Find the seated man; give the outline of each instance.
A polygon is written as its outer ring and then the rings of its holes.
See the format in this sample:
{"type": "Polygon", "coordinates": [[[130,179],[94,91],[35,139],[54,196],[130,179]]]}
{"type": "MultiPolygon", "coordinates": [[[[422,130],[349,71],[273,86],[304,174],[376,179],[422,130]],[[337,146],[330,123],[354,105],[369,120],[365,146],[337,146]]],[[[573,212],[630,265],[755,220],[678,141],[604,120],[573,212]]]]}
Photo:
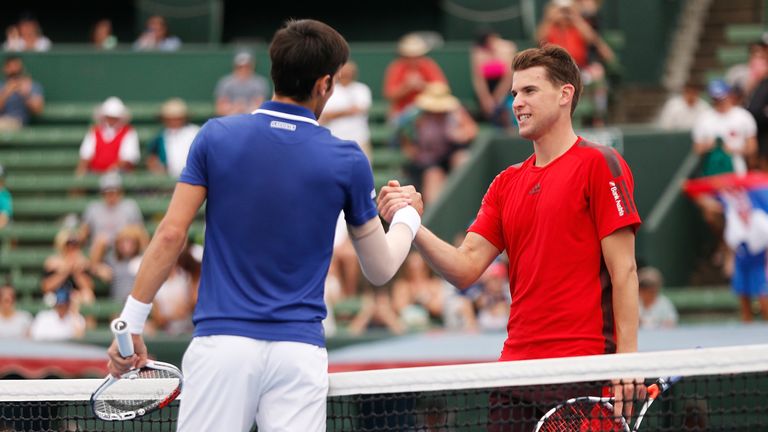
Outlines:
{"type": "Polygon", "coordinates": [[[88,204],[83,216],[83,224],[81,228],[81,239],[91,238],[90,259],[95,262],[101,262],[107,249],[113,245],[116,237],[120,230],[129,225],[143,225],[143,217],[137,203],[132,199],[123,197],[122,180],[119,174],[114,171],[101,177],[100,182],[100,188],[102,199],[88,204]]]}
{"type": "Polygon", "coordinates": [[[90,129],[84,138],[79,151],[80,161],[76,169],[76,175],[81,176],[88,172],[102,174],[114,170],[131,171],[140,158],[139,142],[136,130],[129,124],[130,116],[128,110],[121,100],[116,97],[110,97],[101,105],[96,114],[97,124],[90,129]]]}
{"type": "Polygon", "coordinates": [[[220,79],[215,89],[216,109],[216,114],[221,116],[245,113],[249,113],[258,108],[268,95],[269,87],[265,78],[255,73],[253,56],[247,52],[240,52],[234,58],[234,67],[232,73],[220,79]]]}
{"type": "Polygon", "coordinates": [[[31,117],[42,113],[44,107],[43,88],[29,76],[24,73],[24,66],[21,58],[13,55],[5,58],[3,65],[3,69],[5,80],[0,83],[0,130],[17,130],[28,123],[31,117]]]}
{"type": "Polygon", "coordinates": [[[416,34],[408,34],[401,38],[398,44],[398,57],[389,64],[385,72],[383,94],[390,103],[389,119],[394,122],[403,111],[409,107],[428,84],[437,82],[447,84],[447,80],[440,66],[433,60],[427,56],[430,50],[429,44],[420,36],[416,34]]]}
{"type": "Polygon", "coordinates": [[[65,284],[56,290],[55,298],[55,303],[52,309],[42,311],[37,314],[31,326],[30,333],[32,339],[37,340],[57,341],[75,339],[80,339],[85,335],[86,325],[86,320],[79,312],[79,306],[75,303],[71,301],[71,286],[65,284]]]}
{"type": "Polygon", "coordinates": [[[167,174],[177,179],[186,164],[187,156],[192,142],[200,128],[196,125],[188,122],[186,102],[179,98],[174,98],[165,102],[161,109],[161,119],[164,126],[159,135],[150,142],[148,149],[147,167],[151,172],[159,174],[167,174]]]}

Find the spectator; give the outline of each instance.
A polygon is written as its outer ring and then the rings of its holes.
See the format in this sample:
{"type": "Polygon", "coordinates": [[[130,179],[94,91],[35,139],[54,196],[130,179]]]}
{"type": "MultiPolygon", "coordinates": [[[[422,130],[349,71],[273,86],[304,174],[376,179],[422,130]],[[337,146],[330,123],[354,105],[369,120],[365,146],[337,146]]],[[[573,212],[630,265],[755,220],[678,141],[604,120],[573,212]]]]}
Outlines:
{"type": "MultiPolygon", "coordinates": [[[[747,109],[755,119],[757,127],[758,157],[757,168],[763,171],[768,171],[768,71],[764,71],[765,73],[761,76],[756,74],[755,77],[758,80],[752,93],[746,98],[747,102],[746,105],[747,109]]],[[[768,46],[763,48],[763,52],[768,58],[768,46]]]]}
{"type": "Polygon", "coordinates": [[[193,330],[192,315],[197,297],[197,291],[200,275],[201,264],[193,255],[188,245],[178,257],[176,264],[171,271],[167,279],[160,288],[154,299],[150,322],[155,329],[174,335],[188,333],[193,330]]]}
{"type": "Polygon", "coordinates": [[[186,104],[181,98],[171,98],[162,105],[160,116],[163,124],[163,128],[158,136],[150,142],[148,150],[147,167],[151,172],[159,174],[167,174],[177,179],[185,165],[190,146],[200,128],[196,125],[189,123],[186,104]]]}
{"type": "Polygon", "coordinates": [[[732,89],[722,80],[718,79],[710,82],[708,89],[713,102],[713,110],[709,110],[701,116],[692,131],[695,152],[705,157],[702,175],[711,175],[726,172],[734,172],[739,175],[746,174],[748,167],[747,162],[755,155],[757,148],[756,135],[757,127],[754,119],[748,111],[741,107],[735,105],[730,95],[732,89]],[[717,146],[718,139],[722,141],[722,146],[717,146]]]}
{"type": "Polygon", "coordinates": [[[409,34],[400,39],[398,46],[399,57],[392,62],[385,71],[383,95],[390,103],[389,119],[394,122],[403,111],[412,104],[418,95],[423,92],[428,83],[438,82],[447,84],[447,80],[440,66],[433,60],[426,56],[430,49],[428,44],[421,36],[414,34],[409,34]]]}
{"type": "Polygon", "coordinates": [[[343,210],[339,216],[334,237],[333,254],[327,277],[336,280],[325,283],[332,285],[332,293],[338,285],[338,295],[331,297],[336,300],[357,294],[358,286],[360,279],[360,264],[351,241],[348,234],[346,221],[343,210]]]}
{"type": "Polygon", "coordinates": [[[29,331],[32,320],[32,315],[26,311],[16,309],[16,293],[14,287],[9,283],[5,283],[0,288],[0,339],[5,338],[25,338],[29,336],[29,331]]]}
{"type": "Polygon", "coordinates": [[[127,225],[119,231],[115,239],[113,248],[103,263],[94,262],[94,275],[110,284],[110,298],[117,302],[124,302],[127,298],[131,291],[142,259],[143,253],[149,241],[149,236],[142,225],[127,225]]]}
{"type": "Polygon", "coordinates": [[[402,149],[408,159],[407,172],[414,185],[422,192],[425,205],[431,204],[439,195],[448,173],[467,160],[467,145],[474,139],[477,133],[477,125],[455,96],[451,95],[447,85],[443,83],[432,83],[426,87],[424,92],[418,96],[412,109],[402,115],[397,127],[402,149]]]}
{"type": "Polygon", "coordinates": [[[763,40],[752,42],[749,46],[749,56],[747,62],[731,66],[727,71],[724,79],[729,86],[740,91],[748,101],[758,83],[768,75],[768,44],[763,40]]]}
{"type": "Polygon", "coordinates": [[[0,131],[18,130],[29,122],[31,117],[42,113],[45,105],[42,86],[25,73],[22,58],[11,54],[4,59],[3,68],[5,80],[0,83],[0,131]]]}
{"type": "Polygon", "coordinates": [[[513,42],[502,39],[497,32],[489,31],[484,31],[477,39],[471,50],[471,61],[472,83],[483,115],[487,120],[491,120],[495,125],[508,129],[515,123],[511,108],[512,97],[509,90],[512,82],[512,61],[517,50],[516,46],[513,42]]]}
{"type": "Polygon", "coordinates": [[[692,130],[698,118],[710,108],[708,103],[700,97],[701,87],[693,82],[688,82],[685,85],[681,94],[675,95],[668,99],[662,108],[656,121],[657,126],[666,130],[692,130]]]}
{"type": "Polygon", "coordinates": [[[52,305],[56,290],[65,285],[74,290],[79,304],[91,304],[95,300],[93,279],[90,273],[90,262],[81,249],[82,242],[78,233],[72,229],[62,229],[57,234],[54,240],[55,253],[45,259],[43,266],[43,275],[41,281],[41,288],[46,302],[52,305]]]}
{"type": "MultiPolygon", "coordinates": [[[[757,146],[756,139],[756,124],[754,118],[743,108],[735,105],[730,96],[730,88],[723,80],[717,79],[709,82],[708,91],[713,103],[713,109],[708,110],[699,118],[692,131],[693,151],[702,157],[700,172],[701,177],[733,172],[741,176],[747,173],[747,161],[755,155],[757,146]]],[[[732,252],[723,241],[724,219],[722,203],[711,194],[702,194],[694,199],[694,203],[699,207],[703,218],[709,227],[718,243],[712,256],[713,264],[723,268],[725,275],[729,274],[733,258],[732,252]]]]}
{"type": "Polygon", "coordinates": [[[35,340],[55,341],[75,339],[81,339],[85,335],[86,323],[85,319],[78,311],[77,303],[72,301],[70,289],[66,285],[59,288],[55,291],[55,303],[52,309],[39,312],[36,316],[31,326],[30,335],[35,340]]]}
{"type": "Polygon", "coordinates": [[[165,18],[161,16],[155,15],[149,17],[146,23],[146,27],[144,31],[135,42],[133,46],[135,50],[146,51],[156,50],[161,51],[175,51],[180,49],[182,42],[178,37],[170,35],[165,18]]]}
{"type": "Polygon", "coordinates": [[[368,115],[372,102],[371,89],[365,84],[357,81],[358,69],[356,63],[350,61],[341,68],[338,81],[331,97],[326,104],[320,119],[320,123],[328,127],[335,136],[342,139],[355,141],[363,150],[370,160],[371,152],[370,133],[368,121],[368,115]]]}
{"type": "Polygon", "coordinates": [[[102,174],[114,170],[131,171],[140,159],[140,153],[138,136],[135,130],[130,124],[130,115],[128,109],[118,97],[110,97],[104,101],[96,111],[95,115],[96,125],[91,128],[85,136],[79,150],[80,161],[76,169],[76,175],[81,176],[88,172],[102,174]]]}
{"type": "Polygon", "coordinates": [[[111,20],[107,19],[99,19],[93,26],[91,33],[91,42],[94,48],[101,50],[112,50],[116,48],[118,43],[116,36],[114,36],[112,26],[111,20]]]}
{"type": "Polygon", "coordinates": [[[477,310],[477,320],[479,328],[485,331],[502,330],[506,328],[509,316],[511,300],[509,291],[508,274],[506,265],[497,261],[489,267],[481,278],[481,291],[474,302],[477,310]]]}
{"type": "Polygon", "coordinates": [[[678,314],[676,309],[672,302],[661,291],[663,284],[663,279],[660,271],[652,267],[645,267],[638,270],[639,292],[639,319],[641,328],[668,328],[676,326],[678,321],[678,314]]]}
{"type": "Polygon", "coordinates": [[[394,281],[392,293],[393,306],[400,316],[401,321],[410,327],[427,325],[431,320],[437,320],[449,330],[474,330],[476,326],[476,320],[471,301],[466,297],[459,294],[457,289],[433,273],[419,253],[411,252],[407,258],[400,276],[394,281]]]}
{"type": "Polygon", "coordinates": [[[393,306],[390,294],[389,285],[381,287],[376,287],[364,291],[360,299],[360,308],[347,327],[348,332],[352,335],[361,335],[368,329],[371,324],[378,325],[383,325],[387,330],[393,334],[403,334],[406,330],[393,306]]]}
{"type": "Polygon", "coordinates": [[[768,280],[766,276],[768,251],[768,214],[763,210],[764,206],[759,198],[755,201],[754,206],[750,194],[744,190],[734,189],[720,193],[725,207],[725,218],[724,241],[729,247],[733,255],[733,266],[731,277],[732,290],[739,297],[741,318],[745,323],[753,320],[752,301],[757,298],[763,319],[768,320],[768,280]]]}
{"type": "Polygon", "coordinates": [[[560,46],[570,53],[580,70],[586,96],[593,102],[591,126],[601,126],[604,122],[607,111],[608,92],[605,68],[601,61],[610,63],[616,59],[614,53],[576,8],[572,0],[552,0],[546,8],[544,17],[537,30],[538,40],[543,44],[552,44],[560,46]],[[595,56],[590,56],[590,49],[594,50],[595,56]]]}
{"type": "Polygon", "coordinates": [[[268,95],[269,86],[265,78],[255,72],[255,63],[252,55],[248,52],[238,52],[234,58],[234,65],[232,73],[220,79],[215,89],[216,109],[217,115],[221,116],[246,113],[250,113],[259,107],[268,95]]]}
{"type": "Polygon", "coordinates": [[[24,51],[32,51],[41,52],[48,51],[51,47],[51,41],[46,37],[42,35],[39,23],[36,18],[30,15],[25,15],[21,17],[16,26],[10,26],[6,31],[7,39],[3,46],[5,51],[13,51],[17,52],[24,51]]]}
{"type": "Polygon", "coordinates": [[[0,229],[2,229],[8,225],[12,219],[13,215],[13,206],[12,197],[9,191],[5,186],[5,172],[4,167],[0,164],[0,229]]]}
{"type": "Polygon", "coordinates": [[[123,197],[122,177],[114,171],[101,176],[99,183],[102,198],[88,204],[83,215],[83,222],[81,226],[81,239],[91,239],[90,257],[95,262],[101,262],[110,245],[113,245],[118,233],[125,227],[131,225],[143,225],[143,216],[136,202],[132,199],[123,197]]]}

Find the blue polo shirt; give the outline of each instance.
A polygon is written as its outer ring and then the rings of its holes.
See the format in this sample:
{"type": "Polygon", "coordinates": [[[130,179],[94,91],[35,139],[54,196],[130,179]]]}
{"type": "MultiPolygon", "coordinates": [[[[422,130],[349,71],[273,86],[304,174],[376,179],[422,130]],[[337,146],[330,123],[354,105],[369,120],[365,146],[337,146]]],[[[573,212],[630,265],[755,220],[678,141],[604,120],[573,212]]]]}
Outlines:
{"type": "Polygon", "coordinates": [[[357,227],[377,216],[373,177],[369,162],[356,143],[335,138],[326,128],[319,126],[312,112],[300,106],[269,101],[254,113],[212,119],[205,124],[192,144],[186,166],[178,181],[207,188],[205,245],[197,305],[193,317],[196,327],[194,336],[234,335],[263,340],[303,342],[324,347],[325,341],[321,322],[327,314],[323,298],[324,284],[331,258],[336,222],[340,211],[344,209],[347,223],[357,227]]]}

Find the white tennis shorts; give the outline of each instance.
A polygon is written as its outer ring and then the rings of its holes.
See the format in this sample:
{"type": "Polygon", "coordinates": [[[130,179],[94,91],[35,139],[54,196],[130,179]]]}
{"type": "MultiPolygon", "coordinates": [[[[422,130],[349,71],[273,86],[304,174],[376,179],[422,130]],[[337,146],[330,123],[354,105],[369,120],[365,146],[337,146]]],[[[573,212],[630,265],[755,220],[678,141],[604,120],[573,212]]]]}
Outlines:
{"type": "Polygon", "coordinates": [[[296,431],[307,432],[326,430],[326,400],[328,389],[328,362],[326,349],[314,345],[295,342],[278,342],[258,340],[245,337],[220,335],[194,338],[185,353],[182,364],[184,379],[177,430],[181,432],[214,431],[249,432],[255,421],[260,432],[296,431]]]}

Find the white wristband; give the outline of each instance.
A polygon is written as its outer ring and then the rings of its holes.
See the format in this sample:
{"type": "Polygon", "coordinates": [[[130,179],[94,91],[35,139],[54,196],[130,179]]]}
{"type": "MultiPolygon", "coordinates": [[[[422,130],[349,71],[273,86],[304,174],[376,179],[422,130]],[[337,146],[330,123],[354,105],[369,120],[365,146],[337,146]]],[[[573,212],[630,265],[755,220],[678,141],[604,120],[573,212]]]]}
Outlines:
{"type": "Polygon", "coordinates": [[[151,310],[152,304],[146,304],[139,301],[129,294],[123,310],[119,318],[123,320],[127,323],[130,334],[142,334],[145,323],[151,310]]]}
{"type": "Polygon", "coordinates": [[[406,206],[396,212],[392,219],[390,226],[391,227],[399,223],[405,224],[411,230],[412,234],[412,239],[415,237],[421,225],[421,218],[417,211],[414,207],[410,206],[406,206]]]}

